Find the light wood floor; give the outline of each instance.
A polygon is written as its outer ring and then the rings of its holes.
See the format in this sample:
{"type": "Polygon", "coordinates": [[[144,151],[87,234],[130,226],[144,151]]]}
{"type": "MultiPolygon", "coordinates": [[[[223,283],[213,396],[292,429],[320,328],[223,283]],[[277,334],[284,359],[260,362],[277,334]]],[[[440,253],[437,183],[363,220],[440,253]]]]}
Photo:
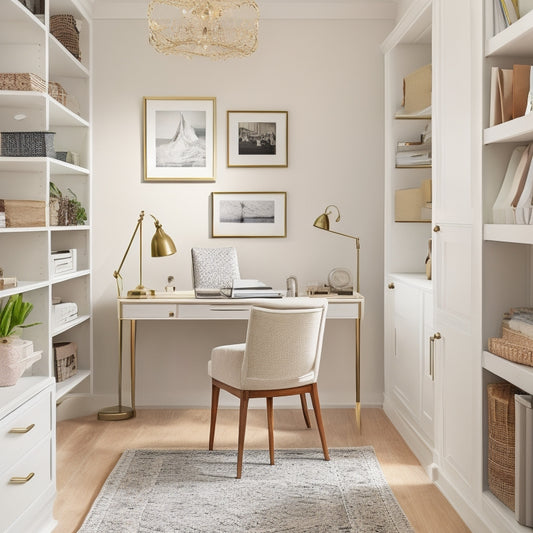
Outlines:
{"type": "MultiPolygon", "coordinates": [[[[154,410],[139,410],[136,418],[119,422],[97,421],[96,415],[59,422],[57,426],[57,496],[54,513],[59,524],[54,533],[69,533],[77,531],[106,478],[125,449],[134,448],[162,448],[207,449],[209,425],[209,409],[160,409],[154,410]]],[[[389,484],[416,532],[455,533],[468,532],[468,529],[436,487],[431,484],[424,471],[381,409],[362,409],[362,433],[357,432],[353,409],[324,409],[322,414],[329,448],[372,445],[389,484]]],[[[275,448],[321,448],[314,418],[311,429],[306,429],[301,410],[277,409],[274,416],[275,448]]],[[[237,438],[238,410],[219,410],[215,439],[215,448],[236,448],[237,438]]],[[[268,448],[265,410],[249,409],[245,448],[268,448]]],[[[245,452],[243,468],[243,478],[247,470],[245,452]]]]}

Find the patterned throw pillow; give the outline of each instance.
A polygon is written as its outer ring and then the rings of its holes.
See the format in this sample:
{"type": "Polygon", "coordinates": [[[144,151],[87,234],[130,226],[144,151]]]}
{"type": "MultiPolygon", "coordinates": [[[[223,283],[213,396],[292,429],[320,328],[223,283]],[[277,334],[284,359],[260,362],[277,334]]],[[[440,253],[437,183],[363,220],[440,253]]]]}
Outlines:
{"type": "Polygon", "coordinates": [[[240,275],[238,263],[237,253],[235,247],[228,247],[224,248],[191,248],[192,258],[194,289],[214,289],[231,288],[233,279],[240,279],[240,275]]]}

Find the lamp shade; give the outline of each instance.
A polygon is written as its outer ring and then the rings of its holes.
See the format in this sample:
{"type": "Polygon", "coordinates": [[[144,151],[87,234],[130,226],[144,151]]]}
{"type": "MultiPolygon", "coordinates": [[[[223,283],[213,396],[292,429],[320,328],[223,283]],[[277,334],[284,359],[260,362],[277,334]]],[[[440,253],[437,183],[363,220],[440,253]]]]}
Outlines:
{"type": "Polygon", "coordinates": [[[319,229],[323,229],[329,231],[329,218],[327,214],[323,213],[316,219],[313,225],[319,229]]]}
{"type": "Polygon", "coordinates": [[[156,230],[152,239],[151,244],[151,253],[152,257],[163,257],[167,256],[172,255],[176,252],[176,248],[174,243],[171,237],[166,234],[158,220],[155,220],[154,225],[155,223],[156,230]]]}

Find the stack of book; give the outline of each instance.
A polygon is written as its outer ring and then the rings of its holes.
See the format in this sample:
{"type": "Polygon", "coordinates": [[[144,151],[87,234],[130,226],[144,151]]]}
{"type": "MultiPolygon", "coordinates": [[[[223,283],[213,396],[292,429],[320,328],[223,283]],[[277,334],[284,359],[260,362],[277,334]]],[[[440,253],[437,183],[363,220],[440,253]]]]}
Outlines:
{"type": "Polygon", "coordinates": [[[498,224],[533,224],[533,169],[531,163],[533,156],[533,144],[516,146],[511,155],[501,187],[493,207],[493,223],[498,224]]]}
{"type": "Polygon", "coordinates": [[[503,30],[533,9],[533,0],[493,0],[493,10],[494,30],[494,34],[496,34],[503,30]]]}
{"type": "Polygon", "coordinates": [[[533,85],[532,80],[533,74],[533,70],[530,65],[523,65],[517,64],[510,68],[492,67],[491,74],[490,106],[489,117],[489,126],[492,127],[507,121],[529,114],[533,109],[533,85]]]}
{"type": "Polygon", "coordinates": [[[232,283],[231,289],[223,290],[224,294],[229,297],[238,299],[245,298],[281,298],[283,295],[281,291],[275,290],[258,280],[252,279],[234,279],[232,283]]]}
{"type": "Polygon", "coordinates": [[[397,143],[396,158],[396,167],[399,168],[426,167],[430,167],[432,160],[432,143],[431,128],[429,124],[420,135],[419,139],[415,141],[401,141],[397,143]]]}

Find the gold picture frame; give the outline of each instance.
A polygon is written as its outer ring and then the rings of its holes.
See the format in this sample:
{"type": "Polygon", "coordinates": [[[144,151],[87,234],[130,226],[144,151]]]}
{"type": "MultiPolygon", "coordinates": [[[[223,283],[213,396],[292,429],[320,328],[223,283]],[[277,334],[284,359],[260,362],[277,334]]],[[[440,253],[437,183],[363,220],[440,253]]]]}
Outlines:
{"type": "Polygon", "coordinates": [[[221,237],[257,237],[261,238],[272,237],[286,237],[287,233],[286,215],[287,207],[287,192],[213,192],[211,196],[212,202],[212,237],[216,238],[221,237]]]}
{"type": "Polygon", "coordinates": [[[215,181],[216,155],[216,99],[212,97],[143,97],[144,120],[143,125],[144,147],[144,181],[215,181]]]}
{"type": "Polygon", "coordinates": [[[241,111],[229,110],[227,114],[227,167],[288,167],[288,111],[241,111]]]}

